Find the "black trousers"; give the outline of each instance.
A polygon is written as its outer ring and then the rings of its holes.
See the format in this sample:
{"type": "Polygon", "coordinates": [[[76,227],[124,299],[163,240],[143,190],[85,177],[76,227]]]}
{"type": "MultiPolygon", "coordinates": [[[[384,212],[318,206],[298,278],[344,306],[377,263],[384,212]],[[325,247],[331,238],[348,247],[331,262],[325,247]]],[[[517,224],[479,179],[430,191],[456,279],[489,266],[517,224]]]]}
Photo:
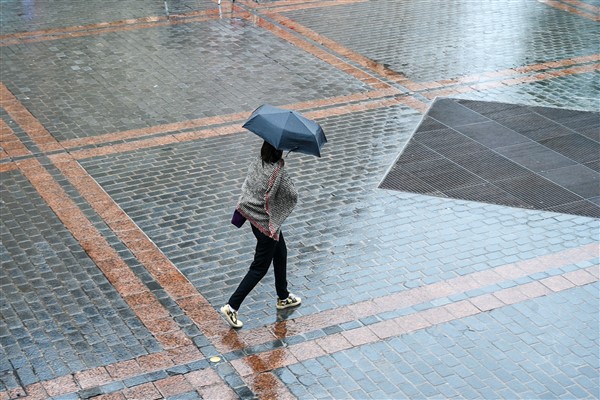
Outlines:
{"type": "Polygon", "coordinates": [[[254,259],[250,266],[249,270],[228,302],[228,304],[237,311],[246,297],[266,274],[271,263],[273,263],[274,269],[276,293],[279,299],[286,299],[289,295],[287,288],[287,279],[286,275],[287,263],[287,250],[282,231],[280,233],[278,242],[264,234],[258,229],[252,225],[252,229],[257,241],[254,259]]]}

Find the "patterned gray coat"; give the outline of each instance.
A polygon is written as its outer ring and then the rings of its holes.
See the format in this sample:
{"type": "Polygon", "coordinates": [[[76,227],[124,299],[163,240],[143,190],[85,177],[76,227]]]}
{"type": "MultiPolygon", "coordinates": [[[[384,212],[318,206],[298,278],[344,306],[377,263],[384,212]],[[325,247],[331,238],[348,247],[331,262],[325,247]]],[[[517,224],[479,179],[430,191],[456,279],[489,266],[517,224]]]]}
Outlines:
{"type": "Polygon", "coordinates": [[[282,223],[290,214],[296,205],[298,195],[291,179],[285,169],[285,164],[283,159],[275,163],[263,163],[262,158],[258,157],[249,165],[247,176],[242,187],[242,193],[236,208],[250,223],[266,235],[278,241],[282,223]]]}

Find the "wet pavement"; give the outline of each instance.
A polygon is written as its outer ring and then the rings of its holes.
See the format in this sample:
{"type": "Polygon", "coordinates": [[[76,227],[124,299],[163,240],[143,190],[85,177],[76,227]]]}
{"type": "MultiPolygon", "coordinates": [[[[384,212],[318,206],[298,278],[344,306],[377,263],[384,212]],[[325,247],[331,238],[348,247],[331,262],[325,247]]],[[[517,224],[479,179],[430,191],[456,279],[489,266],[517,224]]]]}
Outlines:
{"type": "MultiPolygon", "coordinates": [[[[472,398],[599,398],[598,328],[599,219],[570,210],[495,204],[477,198],[393,190],[381,185],[435,109],[440,101],[459,105],[504,103],[533,110],[546,123],[562,112],[589,114],[592,128],[582,140],[555,141],[555,148],[568,155],[586,154],[570,176],[577,178],[598,175],[597,138],[600,1],[507,0],[482,2],[352,0],[320,1],[303,0],[214,2],[206,0],[154,1],[109,1],[68,4],[4,1],[1,10],[1,144],[0,399],[26,398],[87,399],[333,398],[337,399],[472,398]],[[244,329],[233,332],[217,312],[242,278],[252,257],[254,239],[248,227],[238,230],[228,223],[248,164],[261,142],[240,127],[253,109],[264,103],[297,109],[322,124],[329,140],[320,159],[293,153],[286,160],[301,197],[297,208],[285,224],[290,290],[304,299],[301,308],[277,313],[272,276],[267,275],[240,308],[244,329]]],[[[519,166],[561,184],[562,189],[598,206],[599,196],[589,184],[577,185],[554,168],[532,168],[522,156],[519,166]]],[[[456,156],[482,179],[486,165],[474,163],[466,150],[456,156]]],[[[557,168],[563,156],[557,151],[543,161],[557,168]]],[[[507,113],[502,126],[510,131],[517,114],[507,113]]],[[[481,137],[486,132],[460,129],[449,131],[481,137]]],[[[451,191],[456,180],[449,175],[440,182],[451,191]]],[[[485,138],[503,140],[519,134],[515,131],[485,138]]],[[[531,194],[542,202],[545,195],[534,187],[531,194]]]]}

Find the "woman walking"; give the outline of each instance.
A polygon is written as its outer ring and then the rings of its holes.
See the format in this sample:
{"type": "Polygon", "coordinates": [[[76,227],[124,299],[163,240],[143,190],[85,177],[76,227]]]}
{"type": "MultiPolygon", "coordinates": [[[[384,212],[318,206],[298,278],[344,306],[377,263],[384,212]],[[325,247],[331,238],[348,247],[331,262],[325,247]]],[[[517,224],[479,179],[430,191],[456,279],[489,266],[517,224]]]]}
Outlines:
{"type": "Polygon", "coordinates": [[[275,287],[278,299],[276,305],[276,309],[283,309],[300,305],[302,300],[288,291],[286,271],[287,265],[287,250],[281,226],[285,220],[291,213],[297,202],[297,192],[290,178],[286,172],[282,152],[265,141],[261,149],[261,155],[254,160],[249,167],[247,176],[242,187],[242,194],[235,210],[250,222],[253,233],[257,240],[254,258],[247,273],[229,300],[227,304],[221,307],[221,311],[228,323],[234,328],[240,328],[244,325],[238,318],[238,310],[246,297],[266,274],[271,263],[273,263],[275,279],[275,287]]]}

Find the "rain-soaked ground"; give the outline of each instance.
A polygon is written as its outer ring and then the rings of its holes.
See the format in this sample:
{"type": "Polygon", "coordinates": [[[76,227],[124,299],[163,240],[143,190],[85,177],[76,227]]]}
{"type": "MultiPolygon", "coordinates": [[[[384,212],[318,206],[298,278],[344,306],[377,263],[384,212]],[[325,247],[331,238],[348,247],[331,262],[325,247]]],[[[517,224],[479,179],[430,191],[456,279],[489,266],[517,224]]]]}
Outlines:
{"type": "Polygon", "coordinates": [[[5,0],[0,7],[1,124],[0,181],[1,242],[0,253],[0,398],[113,399],[333,398],[338,399],[504,398],[509,399],[599,399],[598,207],[600,203],[598,44],[600,0],[547,0],[441,1],[349,0],[213,1],[207,0],[46,2],[5,0]],[[249,161],[256,155],[262,141],[240,127],[254,109],[264,103],[295,109],[323,125],[328,141],[319,158],[292,152],[285,161],[301,197],[297,208],[283,226],[288,247],[288,287],[304,300],[298,309],[277,312],[272,275],[268,274],[239,309],[244,329],[232,331],[218,313],[247,270],[256,243],[248,225],[239,230],[229,223],[249,161]]]}

